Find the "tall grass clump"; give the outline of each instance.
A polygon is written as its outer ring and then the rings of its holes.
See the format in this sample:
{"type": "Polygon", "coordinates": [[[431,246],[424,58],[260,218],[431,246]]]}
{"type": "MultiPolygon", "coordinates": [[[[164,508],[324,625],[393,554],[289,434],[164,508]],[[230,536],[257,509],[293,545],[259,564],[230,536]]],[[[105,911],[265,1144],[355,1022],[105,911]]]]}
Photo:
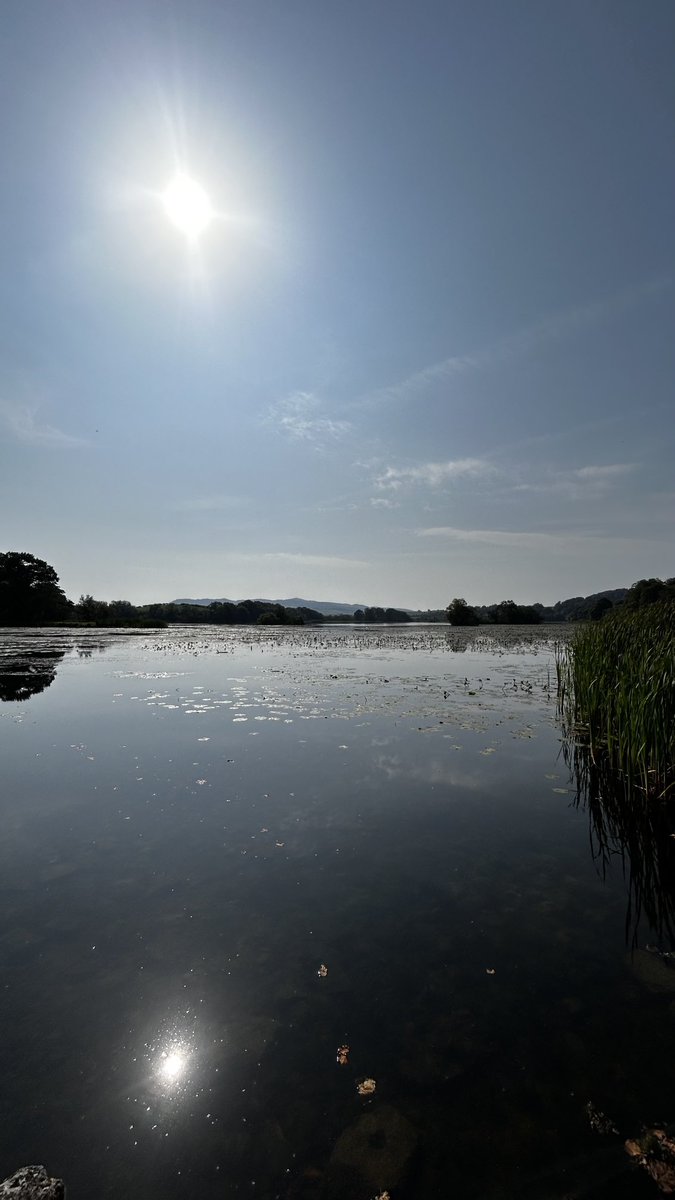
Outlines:
{"type": "Polygon", "coordinates": [[[634,610],[619,611],[580,628],[570,643],[556,646],[558,704],[566,735],[587,748],[593,761],[616,769],[631,787],[640,787],[647,795],[662,798],[675,794],[675,603],[664,601],[634,610]]]}

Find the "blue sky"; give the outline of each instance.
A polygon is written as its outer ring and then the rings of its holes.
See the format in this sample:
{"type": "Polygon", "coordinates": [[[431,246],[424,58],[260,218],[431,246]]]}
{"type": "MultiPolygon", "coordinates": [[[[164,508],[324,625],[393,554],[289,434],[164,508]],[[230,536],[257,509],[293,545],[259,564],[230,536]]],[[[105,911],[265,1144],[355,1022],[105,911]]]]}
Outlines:
{"type": "Polygon", "coordinates": [[[675,7],[670,0],[550,0],[270,2],[32,1],[4,6],[0,64],[3,180],[0,351],[0,548],[30,551],[55,565],[67,594],[144,602],[181,596],[290,596],[438,608],[459,594],[471,602],[553,600],[675,573],[673,518],[675,511],[675,221],[675,7]],[[200,182],[216,215],[199,239],[188,239],[166,218],[161,193],[178,170],[200,182]]]}

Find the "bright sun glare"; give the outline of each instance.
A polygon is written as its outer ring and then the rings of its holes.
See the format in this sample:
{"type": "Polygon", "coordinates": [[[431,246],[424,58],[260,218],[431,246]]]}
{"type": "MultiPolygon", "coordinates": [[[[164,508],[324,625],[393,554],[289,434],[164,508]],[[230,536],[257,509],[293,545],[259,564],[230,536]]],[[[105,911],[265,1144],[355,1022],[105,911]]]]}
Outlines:
{"type": "Polygon", "coordinates": [[[209,197],[199,183],[184,174],[177,174],[162,193],[162,200],[165,212],[170,221],[191,240],[198,238],[210,224],[214,214],[209,197]]]}
{"type": "Polygon", "coordinates": [[[172,1083],[178,1080],[185,1070],[187,1063],[187,1055],[179,1049],[174,1049],[162,1053],[158,1066],[158,1075],[168,1083],[172,1083]]]}

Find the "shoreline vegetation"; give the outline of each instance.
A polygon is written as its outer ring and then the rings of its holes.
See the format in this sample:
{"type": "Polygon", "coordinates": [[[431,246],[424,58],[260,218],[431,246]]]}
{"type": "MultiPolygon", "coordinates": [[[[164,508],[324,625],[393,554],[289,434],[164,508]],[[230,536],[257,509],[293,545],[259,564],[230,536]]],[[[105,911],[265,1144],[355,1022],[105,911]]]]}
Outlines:
{"type": "Polygon", "coordinates": [[[556,647],[558,705],[565,735],[576,753],[577,777],[587,775],[604,782],[599,791],[609,793],[608,778],[625,784],[627,797],[643,796],[647,801],[663,801],[675,795],[675,602],[669,597],[634,607],[626,606],[599,622],[583,625],[568,644],[556,647]]]}
{"type": "Polygon", "coordinates": [[[550,606],[540,604],[520,605],[511,600],[483,606],[471,606],[462,598],[454,598],[446,609],[416,610],[374,606],[361,608],[333,613],[322,612],[301,603],[294,607],[265,599],[249,599],[238,601],[219,600],[196,602],[175,601],[136,605],[127,600],[102,601],[84,593],[76,603],[68,599],[59,584],[58,574],[51,565],[27,552],[8,551],[0,554],[0,626],[26,628],[42,626],[146,629],[178,624],[253,625],[294,626],[343,623],[368,624],[448,623],[452,626],[531,625],[572,621],[601,622],[617,611],[640,609],[658,602],[675,602],[675,579],[641,579],[629,589],[621,588],[582,597],[577,596],[550,606]]]}

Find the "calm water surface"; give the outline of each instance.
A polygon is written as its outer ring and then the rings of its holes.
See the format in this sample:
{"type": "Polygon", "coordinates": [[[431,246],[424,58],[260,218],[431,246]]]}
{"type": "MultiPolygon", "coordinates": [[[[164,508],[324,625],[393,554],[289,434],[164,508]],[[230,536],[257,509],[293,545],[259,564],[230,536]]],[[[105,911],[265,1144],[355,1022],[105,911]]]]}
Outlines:
{"type": "MultiPolygon", "coordinates": [[[[622,1141],[647,1122],[672,1119],[675,985],[667,960],[642,948],[631,955],[625,937],[627,889],[620,863],[604,877],[591,853],[588,814],[576,807],[556,725],[551,630],[507,631],[502,643],[441,627],[260,631],[190,627],[154,634],[0,632],[0,750],[2,766],[0,1179],[27,1162],[43,1162],[67,1183],[69,1200],[210,1200],[235,1196],[367,1200],[387,1189],[392,1200],[434,1197],[638,1197],[656,1194],[623,1153],[622,1141]],[[615,1124],[620,1136],[593,1128],[587,1103],[615,1124]],[[364,1079],[375,1080],[375,1091],[358,1095],[364,1079]]],[[[639,945],[660,935],[644,930],[639,945]]]]}

